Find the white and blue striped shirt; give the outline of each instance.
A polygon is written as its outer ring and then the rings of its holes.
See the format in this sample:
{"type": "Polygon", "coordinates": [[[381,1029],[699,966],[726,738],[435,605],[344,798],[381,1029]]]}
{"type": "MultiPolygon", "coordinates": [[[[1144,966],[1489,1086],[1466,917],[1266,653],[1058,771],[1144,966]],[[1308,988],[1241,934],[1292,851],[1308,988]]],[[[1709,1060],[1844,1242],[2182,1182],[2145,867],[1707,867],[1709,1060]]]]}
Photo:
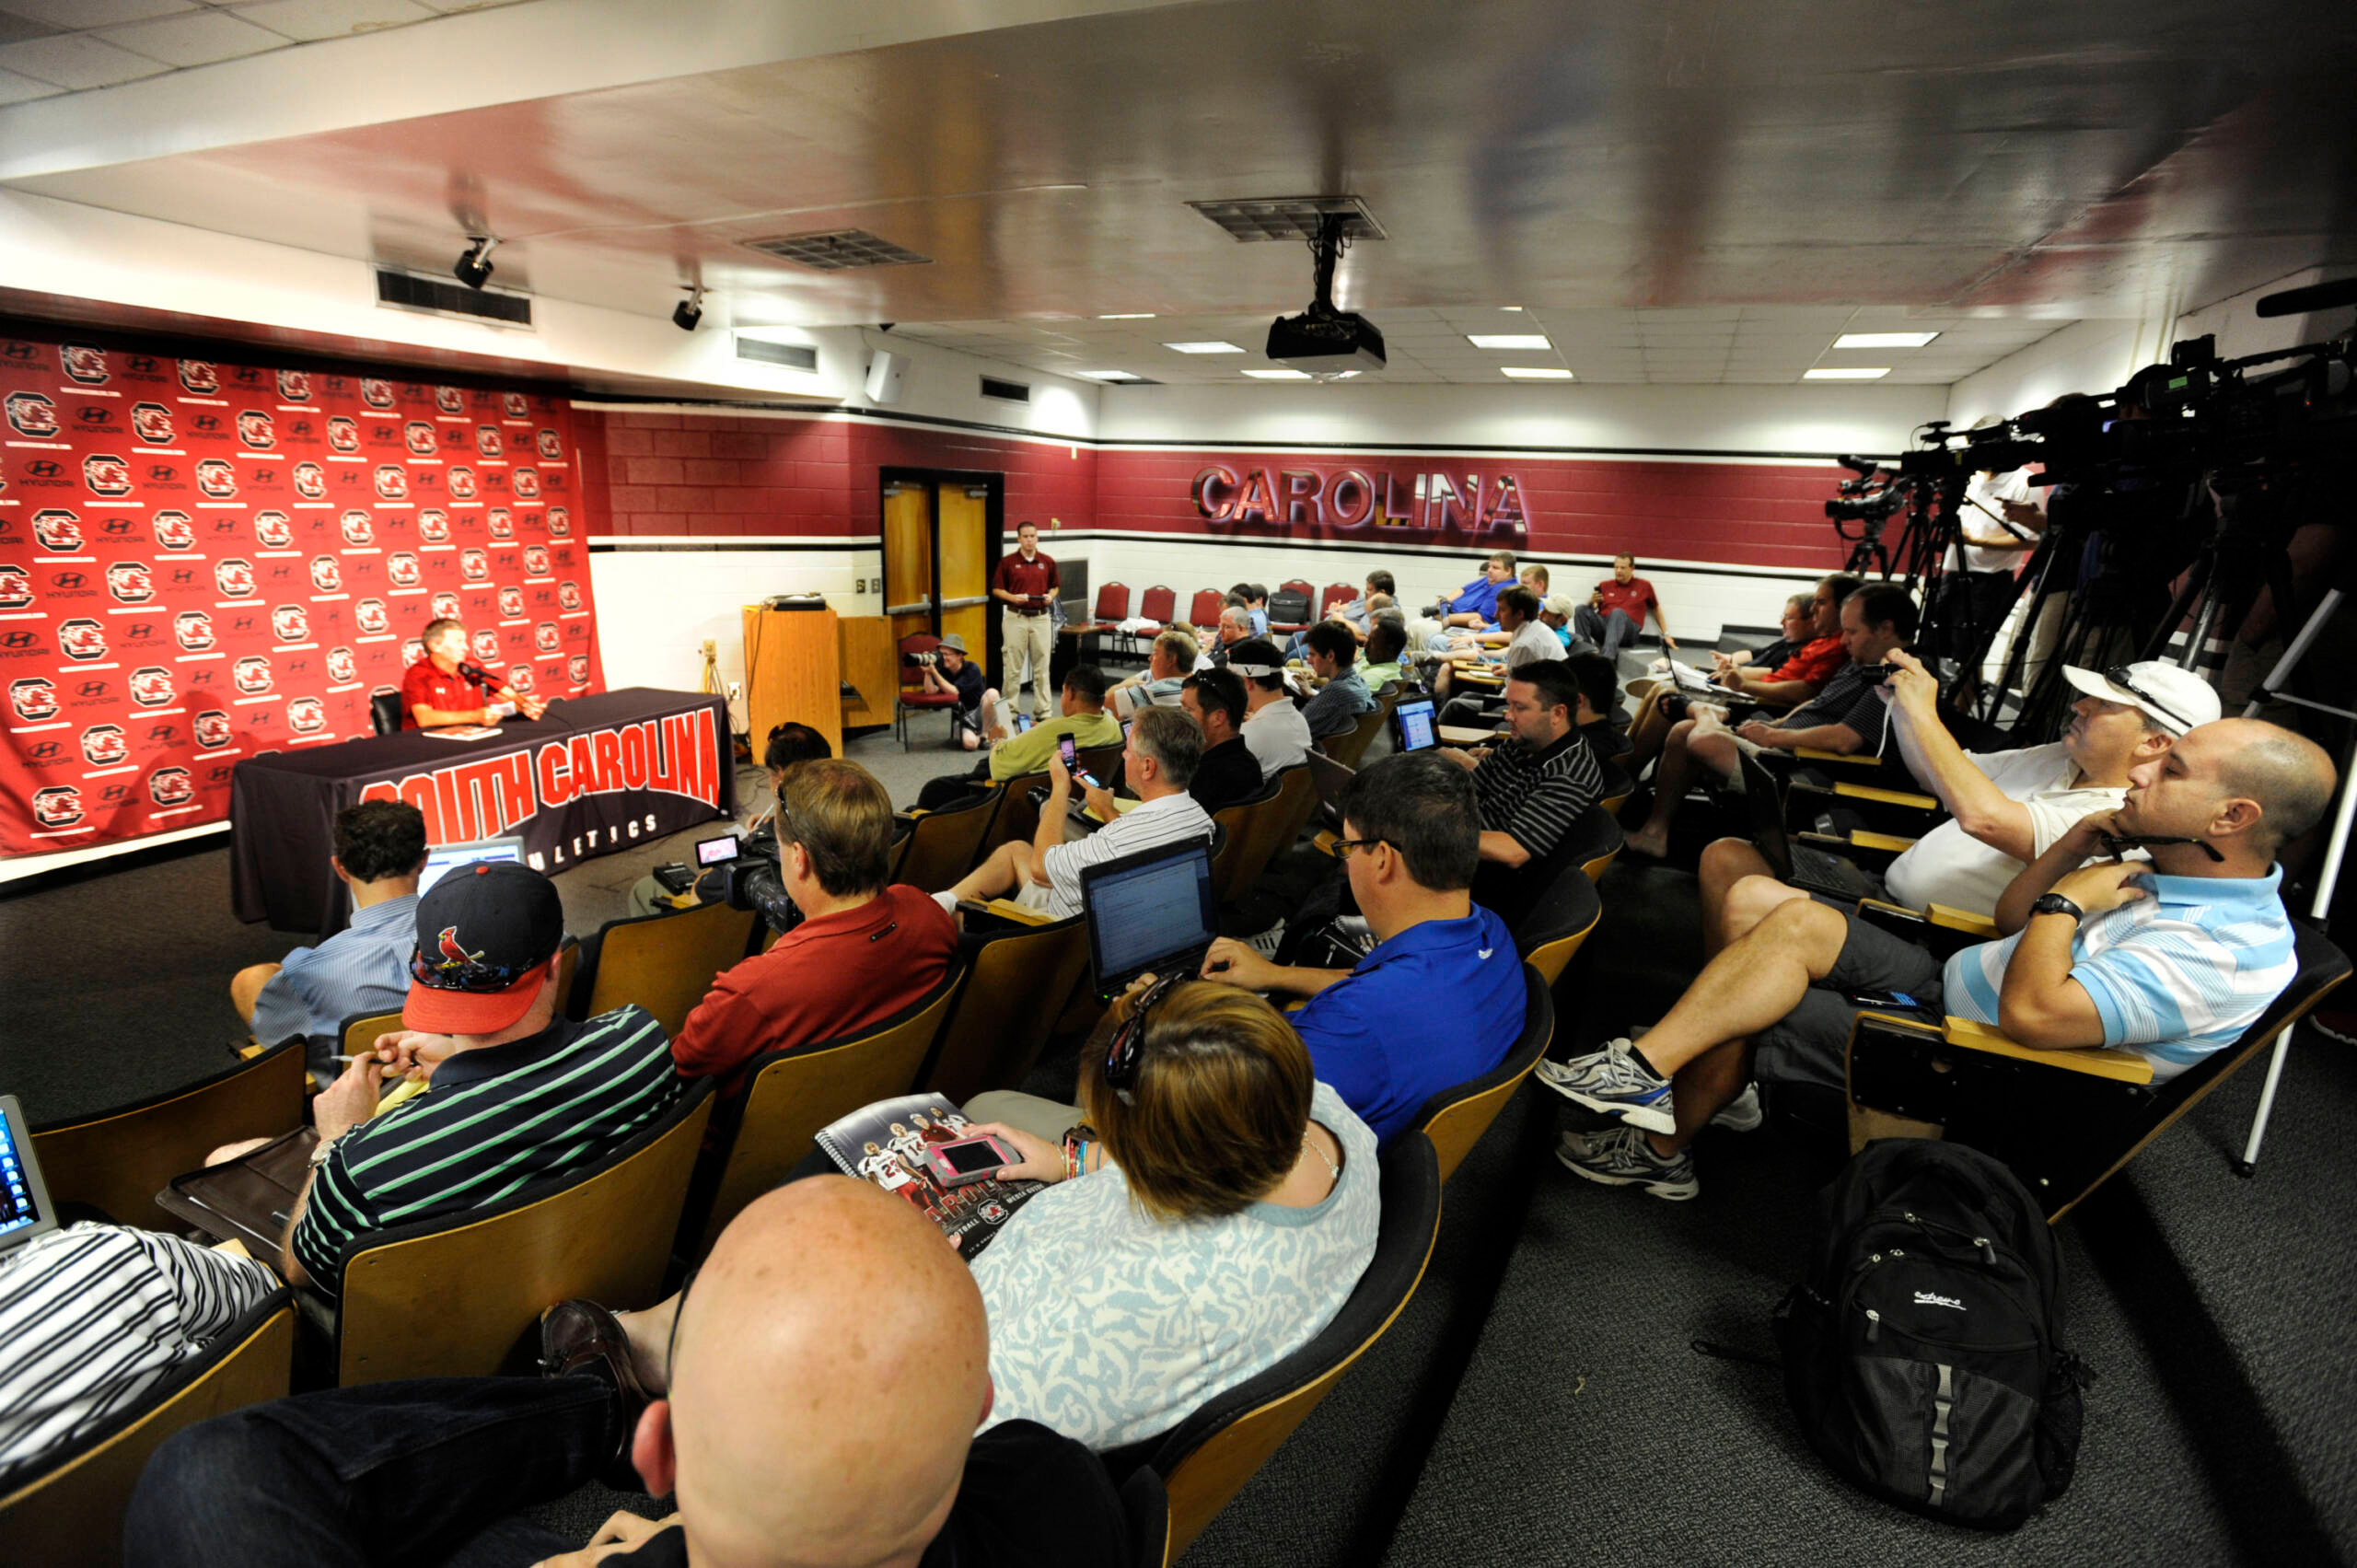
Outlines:
{"type": "Polygon", "coordinates": [[[283,959],[281,970],[258,994],[253,1017],[254,1038],[267,1045],[300,1034],[333,1051],[344,1019],[401,1010],[412,981],[408,967],[415,949],[416,894],[387,900],[354,912],[349,926],[313,947],[296,947],[283,959]]]}
{"type": "MultiPolygon", "coordinates": [[[[2165,1081],[2238,1038],[2291,981],[2297,970],[2294,933],[2279,897],[2279,866],[2261,878],[2185,877],[2148,873],[2131,880],[2148,889],[2148,896],[2084,921],[2073,939],[2072,977],[2088,993],[2102,1020],[2105,1046],[2136,1050],[2152,1061],[2155,1083],[2165,1081]]],[[[1951,1015],[1996,1025],[2003,974],[2020,936],[1963,948],[1948,959],[1944,975],[1944,1005],[1951,1015]]]]}

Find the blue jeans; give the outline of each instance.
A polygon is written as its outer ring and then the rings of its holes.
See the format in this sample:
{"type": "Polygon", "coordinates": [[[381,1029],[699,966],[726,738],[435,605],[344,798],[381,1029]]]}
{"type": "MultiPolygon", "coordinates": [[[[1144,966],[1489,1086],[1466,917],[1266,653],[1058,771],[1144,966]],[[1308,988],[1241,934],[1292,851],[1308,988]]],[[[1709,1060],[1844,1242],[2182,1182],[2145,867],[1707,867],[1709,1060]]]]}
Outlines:
{"type": "Polygon", "coordinates": [[[579,1547],[514,1514],[520,1507],[563,1496],[591,1479],[618,1439],[619,1401],[605,1383],[589,1376],[517,1377],[425,1377],[279,1399],[201,1423],[178,1434],[157,1452],[140,1479],[124,1522],[125,1562],[136,1568],[338,1568],[342,1565],[447,1563],[453,1568],[519,1568],[579,1547]]]}
{"type": "Polygon", "coordinates": [[[1579,636],[1593,644],[1600,645],[1605,656],[1616,660],[1622,645],[1642,633],[1642,625],[1619,609],[1601,615],[1593,607],[1582,606],[1574,610],[1573,626],[1579,636]]]}

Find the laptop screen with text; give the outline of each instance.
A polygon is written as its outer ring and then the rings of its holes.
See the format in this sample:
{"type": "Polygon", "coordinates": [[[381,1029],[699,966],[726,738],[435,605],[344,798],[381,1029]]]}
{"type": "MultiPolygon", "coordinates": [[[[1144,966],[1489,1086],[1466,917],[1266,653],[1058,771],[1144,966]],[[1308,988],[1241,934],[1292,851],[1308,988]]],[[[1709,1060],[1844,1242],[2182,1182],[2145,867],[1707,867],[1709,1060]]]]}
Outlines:
{"type": "Polygon", "coordinates": [[[1198,841],[1125,858],[1085,872],[1085,900],[1095,973],[1105,982],[1146,972],[1171,956],[1199,952],[1216,936],[1216,906],[1208,845],[1198,841]]]}

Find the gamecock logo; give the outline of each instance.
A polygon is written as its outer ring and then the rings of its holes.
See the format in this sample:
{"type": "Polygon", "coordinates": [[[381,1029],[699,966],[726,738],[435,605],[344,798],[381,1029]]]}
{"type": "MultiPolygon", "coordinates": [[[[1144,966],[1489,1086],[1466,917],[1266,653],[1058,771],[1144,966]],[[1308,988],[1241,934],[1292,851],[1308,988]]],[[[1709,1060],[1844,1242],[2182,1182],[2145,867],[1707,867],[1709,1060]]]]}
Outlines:
{"type": "Polygon", "coordinates": [[[83,819],[84,812],[79,789],[70,785],[52,785],[36,792],[32,798],[31,808],[35,820],[46,829],[56,830],[70,828],[83,819]]]}
{"type": "Polygon", "coordinates": [[[17,391],[7,395],[5,407],[9,424],[18,435],[32,438],[52,438],[59,434],[61,426],[55,405],[46,395],[30,391],[17,391]]]}
{"type": "Polygon", "coordinates": [[[318,463],[306,461],[297,464],[293,471],[292,482],[297,495],[308,502],[326,499],[328,486],[325,471],[318,463]]]}
{"type": "Polygon", "coordinates": [[[389,624],[388,610],[383,600],[375,597],[359,600],[354,607],[354,619],[357,629],[364,634],[376,634],[387,632],[389,624]]]}
{"type": "Polygon", "coordinates": [[[129,689],[134,703],[143,707],[162,707],[172,702],[176,694],[170,670],[161,667],[143,667],[133,673],[128,680],[129,689]]]}
{"type": "Polygon", "coordinates": [[[229,598],[239,598],[251,595],[256,591],[257,585],[251,564],[244,560],[232,558],[215,563],[216,587],[223,595],[229,598]]]}
{"type": "Polygon", "coordinates": [[[447,474],[448,493],[453,501],[470,502],[478,498],[479,491],[477,477],[471,469],[464,466],[450,468],[447,474]]]}
{"type": "Polygon", "coordinates": [[[340,518],[341,533],[345,544],[355,547],[366,547],[374,543],[373,523],[370,514],[364,510],[345,510],[340,518]]]}
{"type": "Polygon", "coordinates": [[[427,656],[422,641],[415,639],[410,639],[403,644],[401,655],[405,668],[415,665],[427,656]]]}
{"type": "Polygon", "coordinates": [[[27,722],[40,722],[54,717],[60,709],[54,686],[48,679],[41,677],[25,677],[12,681],[9,691],[11,706],[18,718],[27,722]]]}
{"type": "Polygon", "coordinates": [[[176,436],[170,412],[165,405],[148,401],[135,404],[131,414],[134,434],[141,442],[149,446],[168,446],[176,436]]]}
{"type": "Polygon", "coordinates": [[[217,749],[229,744],[232,732],[230,715],[224,710],[208,710],[196,715],[192,726],[197,745],[203,749],[217,749]]]}
{"type": "Polygon", "coordinates": [[[562,447],[558,435],[553,429],[542,428],[538,432],[536,445],[538,453],[540,458],[551,460],[562,460],[562,447]]]}
{"type": "Polygon", "coordinates": [[[582,597],[578,585],[571,580],[560,583],[558,594],[560,608],[566,610],[575,610],[581,608],[582,597]]]}
{"type": "Polygon", "coordinates": [[[505,393],[503,400],[505,417],[516,419],[523,419],[528,415],[528,406],[523,394],[513,392],[505,393]]]}
{"type": "Polygon", "coordinates": [[[465,580],[472,582],[487,580],[489,574],[489,561],[485,552],[478,548],[467,548],[460,552],[461,574],[465,580]]]}
{"type": "Polygon", "coordinates": [[[187,514],[177,510],[167,510],[156,514],[152,521],[155,539],[159,548],[170,552],[185,552],[192,549],[194,542],[193,522],[187,514]]]}
{"type": "Polygon", "coordinates": [[[478,629],[472,633],[471,644],[477,661],[488,665],[499,661],[500,645],[497,632],[493,629],[478,629]]]}
{"type": "Polygon", "coordinates": [[[250,448],[260,450],[274,450],[276,444],[273,420],[266,411],[241,411],[238,415],[238,433],[242,444],[250,448]]]}
{"type": "Polygon", "coordinates": [[[498,603],[501,615],[507,619],[518,619],[523,615],[525,607],[521,588],[510,586],[500,587],[498,595],[498,603]]]}
{"type": "Polygon", "coordinates": [[[86,727],[81,734],[81,749],[87,763],[95,767],[106,767],[122,761],[128,756],[128,743],[123,732],[119,726],[110,723],[86,727]]]}
{"type": "Polygon", "coordinates": [[[212,363],[201,360],[182,359],[178,362],[179,379],[186,391],[197,394],[213,394],[221,390],[215,366],[212,363]]]}
{"type": "Polygon", "coordinates": [[[446,590],[435,593],[429,602],[433,619],[459,619],[461,607],[459,594],[446,590]]]}
{"type": "Polygon", "coordinates": [[[387,573],[389,582],[397,588],[417,587],[422,578],[422,570],[417,557],[409,552],[399,552],[387,558],[387,573]]]}
{"type": "Polygon", "coordinates": [[[308,373],[297,370],[282,369],[277,372],[277,383],[280,396],[289,401],[296,402],[308,401],[313,392],[308,373]]]}
{"type": "Polygon", "coordinates": [[[519,692],[529,692],[535,689],[536,682],[531,667],[519,663],[511,667],[506,673],[507,685],[514,691],[519,692]]]}
{"type": "Polygon", "coordinates": [[[365,377],[360,380],[361,396],[366,406],[377,409],[390,409],[394,404],[394,392],[391,384],[385,379],[365,377]]]}
{"type": "Polygon", "coordinates": [[[357,672],[356,656],[351,648],[340,645],[328,650],[325,661],[330,681],[340,684],[355,680],[357,672]]]}
{"type": "Polygon", "coordinates": [[[83,473],[86,485],[93,494],[110,499],[128,495],[132,488],[132,475],[129,464],[118,455],[92,454],[83,459],[83,473]]]}
{"type": "Polygon", "coordinates": [[[192,798],[194,791],[190,773],[184,767],[171,766],[155,770],[148,781],[148,791],[152,801],[158,807],[171,807],[182,804],[192,798]]]}
{"type": "Polygon", "coordinates": [[[432,424],[422,420],[409,422],[405,427],[405,446],[410,454],[422,459],[427,459],[435,456],[437,448],[436,433],[432,424]]]}
{"type": "Polygon", "coordinates": [[[308,635],[309,630],[307,611],[300,605],[281,605],[272,610],[272,627],[278,643],[288,644],[302,641],[308,635]]]}
{"type": "Polygon", "coordinates": [[[291,521],[285,513],[274,509],[256,513],[252,521],[257,542],[264,549],[282,550],[291,546],[293,539],[291,521]]]}
{"type": "Polygon", "coordinates": [[[103,658],[109,649],[102,624],[94,619],[80,618],[63,622],[57,630],[61,649],[69,658],[85,662],[103,658]]]}
{"type": "Polygon", "coordinates": [[[233,670],[233,681],[238,691],[250,696],[270,691],[273,682],[273,671],[271,662],[265,656],[254,655],[238,659],[233,670]]]}
{"type": "Polygon", "coordinates": [[[208,459],[199,462],[196,468],[196,479],[200,491],[210,498],[223,500],[233,498],[237,493],[237,484],[233,467],[226,459],[208,459]]]}
{"type": "Polygon", "coordinates": [[[375,471],[375,489],[379,498],[395,501],[408,499],[409,490],[405,471],[398,465],[378,465],[375,471]]]}
{"type": "Polygon", "coordinates": [[[322,554],[313,558],[309,567],[310,577],[315,588],[323,593],[340,592],[342,587],[340,567],[336,558],[331,555],[322,554]]]}
{"type": "Polygon", "coordinates": [[[326,439],[331,450],[340,454],[356,453],[360,447],[360,432],[356,421],[348,416],[338,415],[329,418],[326,439]]]}
{"type": "Polygon", "coordinates": [[[440,412],[451,415],[461,414],[465,409],[462,390],[454,387],[442,386],[435,388],[434,394],[435,404],[440,412]]]}
{"type": "Polygon", "coordinates": [[[103,385],[110,379],[107,360],[103,352],[93,345],[67,343],[60,346],[61,366],[64,373],[76,383],[94,386],[103,385]]]}
{"type": "Polygon", "coordinates": [[[0,563],[0,610],[20,610],[33,602],[33,580],[23,568],[10,563],[0,563]]]}
{"type": "Polygon", "coordinates": [[[199,652],[210,650],[216,641],[210,616],[207,612],[192,610],[180,612],[175,619],[175,638],[185,651],[199,652]]]}
{"type": "Polygon", "coordinates": [[[571,534],[569,508],[560,506],[550,508],[547,514],[547,528],[550,537],[556,539],[568,539],[571,534]]]}
{"type": "Polygon", "coordinates": [[[550,621],[540,621],[535,627],[535,643],[540,651],[552,654],[560,650],[560,631],[556,623],[550,621]]]}
{"type": "Polygon", "coordinates": [[[495,506],[488,509],[486,516],[489,537],[495,540],[505,540],[514,539],[515,531],[512,515],[508,508],[495,506]]]}
{"type": "Polygon", "coordinates": [[[480,456],[488,459],[496,459],[503,456],[505,448],[499,431],[493,425],[479,425],[476,434],[476,447],[480,456]]]}
{"type": "Polygon", "coordinates": [[[142,563],[125,562],[110,564],[106,571],[108,587],[112,597],[123,604],[140,604],[151,600],[156,595],[148,566],[142,563]]]}
{"type": "Polygon", "coordinates": [[[542,577],[549,575],[551,568],[551,559],[549,552],[544,546],[535,544],[525,547],[524,560],[528,575],[534,577],[542,577]]]}
{"type": "Polygon", "coordinates": [[[417,522],[419,536],[423,541],[431,544],[447,543],[450,536],[450,527],[447,514],[437,508],[425,508],[419,513],[417,522]]]}
{"type": "Polygon", "coordinates": [[[291,700],[286,706],[287,722],[291,730],[299,735],[316,733],[324,728],[326,722],[325,707],[321,700],[312,696],[300,696],[291,700]]]}
{"type": "Polygon", "coordinates": [[[62,552],[76,552],[84,547],[85,541],[77,516],[70,511],[59,509],[39,511],[32,520],[37,543],[44,550],[62,552]]]}
{"type": "Polygon", "coordinates": [[[513,493],[519,500],[537,500],[540,494],[540,480],[536,470],[529,468],[520,468],[514,470],[512,477],[513,493]]]}
{"type": "Polygon", "coordinates": [[[589,678],[589,661],[586,655],[575,655],[568,659],[567,668],[570,680],[576,685],[586,685],[589,678]]]}

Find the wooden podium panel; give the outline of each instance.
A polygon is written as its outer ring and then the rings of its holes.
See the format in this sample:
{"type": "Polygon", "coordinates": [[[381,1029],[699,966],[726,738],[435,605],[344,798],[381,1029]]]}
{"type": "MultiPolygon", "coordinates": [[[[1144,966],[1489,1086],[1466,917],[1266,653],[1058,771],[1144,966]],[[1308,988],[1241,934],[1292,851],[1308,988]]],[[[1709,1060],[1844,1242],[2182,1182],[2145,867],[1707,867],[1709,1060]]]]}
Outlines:
{"type": "Polygon", "coordinates": [[[890,620],[881,616],[845,617],[839,619],[842,677],[859,695],[843,694],[842,703],[843,726],[850,727],[890,725],[894,722],[900,671],[898,646],[890,620]]]}
{"type": "Polygon", "coordinates": [[[742,611],[747,675],[747,713],[754,761],[761,760],[770,730],[780,723],[799,722],[825,736],[834,756],[842,755],[842,668],[837,613],[831,609],[776,610],[745,605],[742,611]]]}

